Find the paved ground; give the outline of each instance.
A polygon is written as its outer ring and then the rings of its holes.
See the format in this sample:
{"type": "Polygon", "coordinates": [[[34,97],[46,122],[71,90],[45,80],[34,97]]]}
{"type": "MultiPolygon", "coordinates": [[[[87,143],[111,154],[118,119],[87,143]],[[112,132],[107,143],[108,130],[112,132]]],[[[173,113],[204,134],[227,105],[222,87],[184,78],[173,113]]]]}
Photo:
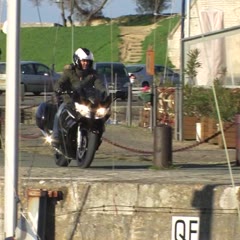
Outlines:
{"type": "MultiPolygon", "coordinates": [[[[216,145],[205,143],[191,148],[189,147],[197,144],[193,141],[187,141],[181,142],[173,141],[173,166],[168,169],[157,170],[153,165],[153,135],[149,129],[134,127],[127,127],[123,125],[108,125],[104,137],[105,139],[96,155],[92,166],[88,169],[79,169],[73,160],[69,167],[63,168],[57,167],[54,162],[53,153],[50,147],[46,145],[37,128],[33,125],[28,125],[22,124],[20,135],[20,153],[19,155],[20,177],[41,179],[46,178],[73,178],[82,179],[85,181],[132,181],[162,182],[171,183],[178,182],[189,183],[232,184],[225,152],[216,145]]],[[[235,163],[236,157],[235,158],[236,151],[230,148],[228,151],[233,178],[235,183],[240,183],[239,168],[235,163]]],[[[0,151],[0,165],[4,166],[4,154],[2,148],[0,151]]],[[[3,176],[4,172],[2,167],[0,167],[0,176],[3,176]]]]}

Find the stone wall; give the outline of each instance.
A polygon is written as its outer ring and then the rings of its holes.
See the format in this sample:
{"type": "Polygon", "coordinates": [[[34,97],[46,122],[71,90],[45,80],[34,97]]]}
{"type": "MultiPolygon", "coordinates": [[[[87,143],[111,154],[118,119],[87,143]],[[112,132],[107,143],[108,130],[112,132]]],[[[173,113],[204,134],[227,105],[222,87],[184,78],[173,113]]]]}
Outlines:
{"type": "MultiPolygon", "coordinates": [[[[158,239],[171,240],[172,224],[172,216],[183,216],[200,217],[200,235],[199,239],[209,239],[213,240],[226,239],[240,239],[239,219],[237,213],[236,204],[233,200],[233,193],[230,187],[223,185],[212,185],[192,184],[188,183],[184,184],[173,183],[169,184],[165,184],[150,182],[139,182],[123,181],[117,182],[95,181],[86,181],[75,179],[54,179],[41,179],[41,181],[36,179],[21,179],[21,185],[19,189],[22,206],[26,206],[26,197],[24,198],[27,188],[63,191],[63,200],[56,203],[53,213],[56,221],[46,227],[49,229],[55,227],[55,240],[71,239],[86,240],[121,240],[125,239],[130,240],[144,240],[149,239],[153,240],[158,239]]],[[[3,231],[3,196],[4,196],[2,179],[1,181],[0,190],[1,201],[0,202],[0,240],[4,240],[3,231]]],[[[25,215],[27,209],[24,208],[25,215]]]]}

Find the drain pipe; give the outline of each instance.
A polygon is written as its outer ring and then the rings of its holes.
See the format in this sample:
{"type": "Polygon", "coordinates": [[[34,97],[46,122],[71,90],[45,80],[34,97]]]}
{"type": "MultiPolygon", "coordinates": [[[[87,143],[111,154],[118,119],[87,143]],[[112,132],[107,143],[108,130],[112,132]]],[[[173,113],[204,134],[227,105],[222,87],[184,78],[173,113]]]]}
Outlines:
{"type": "Polygon", "coordinates": [[[27,195],[28,199],[28,215],[32,223],[34,229],[40,238],[40,239],[44,239],[46,222],[46,218],[47,198],[47,191],[39,189],[35,190],[28,190],[27,195]]]}
{"type": "MultiPolygon", "coordinates": [[[[53,233],[48,234],[45,230],[51,226],[47,226],[49,221],[48,216],[49,216],[48,211],[48,209],[52,207],[47,205],[53,205],[48,201],[54,201],[55,202],[63,199],[63,195],[61,191],[51,191],[39,189],[28,189],[27,191],[28,205],[28,211],[27,209],[29,222],[31,223],[31,226],[26,227],[23,229],[18,229],[17,236],[16,240],[17,239],[22,239],[20,240],[28,239],[29,236],[33,237],[33,235],[35,235],[34,240],[36,236],[38,240],[39,239],[46,239],[46,237],[50,239],[52,238],[53,240],[53,233]],[[47,236],[47,235],[51,235],[52,236],[47,236]]],[[[28,223],[24,223],[25,225],[28,223]]],[[[19,228],[23,228],[21,227],[23,224],[19,228]]],[[[23,219],[20,220],[23,221],[23,219]]]]}

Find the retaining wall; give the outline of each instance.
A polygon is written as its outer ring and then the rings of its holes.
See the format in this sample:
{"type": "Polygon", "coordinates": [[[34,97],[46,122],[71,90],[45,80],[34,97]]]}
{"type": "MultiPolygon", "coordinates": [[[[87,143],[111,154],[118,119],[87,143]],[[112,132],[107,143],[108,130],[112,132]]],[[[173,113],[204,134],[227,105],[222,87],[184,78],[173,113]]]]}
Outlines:
{"type": "MultiPolygon", "coordinates": [[[[19,190],[21,194],[22,205],[26,205],[26,198],[23,197],[23,193],[28,189],[32,188],[63,191],[63,200],[57,202],[53,211],[55,223],[51,223],[48,228],[55,227],[55,237],[50,238],[57,240],[69,239],[88,240],[157,240],[180,240],[182,234],[187,239],[195,240],[199,233],[199,240],[229,240],[240,239],[240,229],[239,220],[233,195],[237,194],[239,198],[239,188],[236,188],[236,193],[232,191],[231,187],[224,185],[216,185],[165,183],[148,182],[147,180],[138,182],[124,181],[106,181],[92,180],[88,182],[80,179],[40,179],[35,179],[21,180],[21,186],[19,190]],[[192,222],[190,229],[187,217],[193,218],[200,217],[200,224],[192,222]],[[172,216],[178,217],[180,225],[172,222],[172,216]],[[171,235],[173,225],[175,234],[173,239],[171,235]],[[189,232],[184,233],[184,227],[189,232]]],[[[4,240],[3,231],[3,214],[4,210],[3,201],[4,192],[3,189],[3,178],[1,182],[0,194],[1,198],[0,205],[0,225],[1,229],[0,239],[4,240]]]]}

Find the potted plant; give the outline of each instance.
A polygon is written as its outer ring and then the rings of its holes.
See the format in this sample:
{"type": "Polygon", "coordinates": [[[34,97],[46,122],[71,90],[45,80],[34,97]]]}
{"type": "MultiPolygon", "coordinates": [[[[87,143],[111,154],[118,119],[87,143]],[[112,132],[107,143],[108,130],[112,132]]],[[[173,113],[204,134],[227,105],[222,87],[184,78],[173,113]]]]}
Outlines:
{"type": "MultiPolygon", "coordinates": [[[[238,89],[235,89],[225,88],[222,84],[220,80],[216,79],[214,82],[214,86],[216,94],[216,98],[218,103],[218,107],[221,119],[223,122],[223,128],[226,141],[227,145],[227,147],[231,148],[235,148],[236,144],[236,126],[234,123],[236,114],[240,113],[240,93],[238,89]]],[[[218,123],[218,114],[216,104],[216,102],[214,98],[212,98],[210,103],[212,110],[212,118],[216,120],[218,123]]],[[[219,135],[218,139],[218,143],[220,147],[223,147],[222,135],[219,135]]]]}
{"type": "Polygon", "coordinates": [[[186,83],[193,85],[195,84],[195,82],[197,74],[197,69],[201,67],[202,65],[198,60],[200,54],[200,50],[196,48],[191,50],[190,50],[187,55],[188,55],[188,60],[184,72],[188,77],[188,82],[186,83]]]}
{"type": "Polygon", "coordinates": [[[195,79],[197,75],[197,68],[201,67],[201,63],[198,60],[198,59],[200,52],[197,48],[189,51],[188,56],[189,57],[184,72],[187,75],[188,79],[187,83],[184,87],[183,92],[184,99],[183,97],[183,109],[184,113],[183,122],[183,127],[184,139],[195,139],[196,137],[196,124],[199,120],[199,113],[198,109],[200,105],[204,102],[205,102],[204,97],[206,96],[202,95],[199,95],[199,91],[200,92],[204,90],[201,88],[194,88],[193,86],[195,83],[195,79]],[[200,98],[203,97],[203,99],[200,98]]]}
{"type": "MultiPolygon", "coordinates": [[[[183,112],[184,118],[183,116],[184,138],[187,139],[196,139],[196,124],[205,119],[206,122],[206,120],[211,114],[211,107],[209,103],[210,91],[210,89],[205,88],[201,87],[197,87],[190,85],[186,85],[184,86],[183,101],[183,112]]],[[[206,124],[202,124],[202,128],[200,129],[207,131],[207,127],[203,127],[208,125],[206,124]]],[[[201,134],[201,138],[202,138],[204,134],[202,132],[201,134]]]]}
{"type": "MultiPolygon", "coordinates": [[[[215,134],[219,129],[217,126],[219,122],[217,109],[219,110],[220,116],[223,122],[223,126],[226,131],[224,131],[228,147],[235,147],[236,126],[233,124],[236,114],[240,113],[240,90],[236,89],[232,89],[224,87],[219,79],[214,80],[214,89],[216,97],[215,99],[212,88],[197,87],[189,85],[184,86],[184,95],[183,104],[184,116],[193,117],[198,118],[192,121],[201,122],[201,140],[205,139],[215,134]],[[217,101],[218,104],[216,104],[216,99],[217,101]]],[[[218,144],[222,147],[222,135],[209,140],[209,142],[218,144]]],[[[190,128],[189,119],[187,124],[186,129],[190,128]]],[[[194,134],[191,135],[194,137],[194,134]]]]}

